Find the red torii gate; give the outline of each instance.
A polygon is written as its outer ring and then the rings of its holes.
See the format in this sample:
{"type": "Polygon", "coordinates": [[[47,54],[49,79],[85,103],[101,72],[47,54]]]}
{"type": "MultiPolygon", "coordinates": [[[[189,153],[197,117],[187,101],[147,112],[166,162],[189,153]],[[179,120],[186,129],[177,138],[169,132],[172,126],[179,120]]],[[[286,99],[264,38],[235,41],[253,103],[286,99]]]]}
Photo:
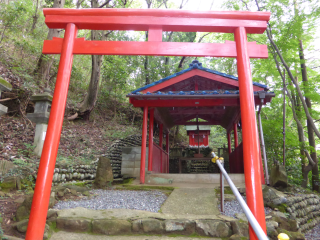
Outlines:
{"type": "MultiPolygon", "coordinates": [[[[27,240],[39,240],[43,238],[55,164],[60,138],[74,54],[121,55],[179,56],[218,57],[236,57],[239,83],[240,101],[243,136],[244,167],[247,199],[247,203],[253,214],[266,233],[266,228],[261,184],[259,156],[260,149],[257,132],[254,105],[252,81],[249,58],[268,58],[267,46],[247,42],[247,34],[262,34],[266,29],[270,16],[270,12],[254,12],[228,11],[224,12],[206,11],[197,12],[180,10],[138,9],[44,9],[45,21],[49,28],[65,29],[64,39],[58,38],[44,41],[43,54],[61,54],[59,66],[46,137],[41,157],[31,210],[26,237],[27,240]],[[76,38],[78,29],[105,30],[126,30],[149,31],[148,42],[93,41],[88,41],[76,38]],[[162,31],[205,32],[212,32],[233,33],[235,37],[235,42],[217,43],[190,43],[162,42],[162,31]]],[[[250,226],[250,239],[258,239],[250,226]]],[[[141,140],[146,143],[146,137],[141,140]]],[[[144,115],[148,112],[145,108],[144,115]]]]}

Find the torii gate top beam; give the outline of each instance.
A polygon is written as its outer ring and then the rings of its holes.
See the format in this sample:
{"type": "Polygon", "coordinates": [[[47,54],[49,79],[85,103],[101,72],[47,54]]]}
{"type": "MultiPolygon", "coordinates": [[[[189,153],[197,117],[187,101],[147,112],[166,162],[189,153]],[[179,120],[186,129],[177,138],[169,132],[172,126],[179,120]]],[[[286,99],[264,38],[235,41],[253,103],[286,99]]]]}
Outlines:
{"type": "MultiPolygon", "coordinates": [[[[162,42],[162,31],[168,31],[191,32],[212,32],[233,33],[238,27],[244,27],[247,33],[261,34],[266,30],[268,21],[270,17],[270,12],[232,12],[228,11],[222,12],[196,12],[180,10],[142,9],[44,9],[45,21],[49,28],[65,28],[69,24],[75,24],[78,29],[105,30],[125,30],[148,31],[148,42],[142,41],[85,41],[84,38],[76,39],[72,54],[107,55],[137,55],[162,56],[227,57],[237,57],[235,42],[231,41],[224,43],[200,43],[178,42],[162,42]]],[[[53,40],[45,40],[43,48],[43,54],[61,54],[63,38],[53,38],[53,40]]],[[[258,45],[254,42],[249,42],[250,46],[248,49],[250,58],[268,58],[267,45],[258,45]]]]}

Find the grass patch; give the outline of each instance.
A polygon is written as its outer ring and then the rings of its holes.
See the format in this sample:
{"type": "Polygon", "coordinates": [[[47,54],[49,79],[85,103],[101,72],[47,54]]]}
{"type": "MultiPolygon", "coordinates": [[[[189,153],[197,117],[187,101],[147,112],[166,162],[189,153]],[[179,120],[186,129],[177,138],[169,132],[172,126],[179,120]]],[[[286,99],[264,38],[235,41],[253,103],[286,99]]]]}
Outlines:
{"type": "MultiPolygon", "coordinates": [[[[224,187],[224,194],[233,194],[233,193],[230,187],[224,187]]],[[[220,186],[219,188],[215,188],[215,192],[216,194],[220,194],[220,186]]]]}

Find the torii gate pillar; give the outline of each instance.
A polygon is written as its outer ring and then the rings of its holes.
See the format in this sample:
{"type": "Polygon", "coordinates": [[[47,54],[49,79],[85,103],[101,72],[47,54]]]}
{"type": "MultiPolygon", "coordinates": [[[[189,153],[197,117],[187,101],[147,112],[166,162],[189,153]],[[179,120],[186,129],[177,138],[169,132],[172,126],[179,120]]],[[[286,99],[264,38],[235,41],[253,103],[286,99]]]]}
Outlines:
{"type": "MultiPolygon", "coordinates": [[[[250,209],[263,229],[265,230],[266,223],[264,214],[260,214],[262,209],[264,209],[261,181],[259,154],[259,142],[257,136],[255,105],[253,95],[252,79],[247,44],[246,28],[240,27],[236,29],[234,34],[235,38],[237,53],[237,62],[240,102],[242,125],[243,152],[244,164],[244,168],[246,189],[247,203],[250,209]]],[[[250,225],[249,226],[249,231],[250,239],[258,239],[250,225]]]]}

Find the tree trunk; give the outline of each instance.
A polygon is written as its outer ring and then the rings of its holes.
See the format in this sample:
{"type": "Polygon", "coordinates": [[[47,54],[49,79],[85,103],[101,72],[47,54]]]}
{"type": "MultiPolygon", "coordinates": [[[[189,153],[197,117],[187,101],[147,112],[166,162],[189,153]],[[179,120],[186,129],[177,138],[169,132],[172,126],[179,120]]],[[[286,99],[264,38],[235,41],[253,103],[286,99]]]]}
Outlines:
{"type": "MultiPolygon", "coordinates": [[[[50,71],[53,64],[54,58],[52,55],[47,55],[41,54],[39,59],[38,60],[37,65],[34,71],[34,73],[36,76],[37,81],[38,85],[45,83],[45,87],[48,87],[48,83],[47,81],[49,78],[50,71]]],[[[59,30],[57,29],[49,29],[48,35],[47,36],[47,40],[52,40],[53,37],[59,37],[59,30]]],[[[54,0],[53,8],[63,8],[65,3],[65,0],[54,0]]]]}
{"type": "MultiPolygon", "coordinates": [[[[96,103],[97,99],[99,86],[100,78],[101,67],[103,58],[103,55],[92,55],[92,68],[90,81],[84,101],[80,104],[79,109],[79,115],[85,120],[89,120],[90,115],[96,103]]],[[[91,40],[97,40],[101,37],[98,36],[101,31],[96,30],[92,30],[91,33],[91,40]]],[[[98,8],[99,4],[98,0],[92,0],[91,5],[92,3],[92,8],[98,8]]],[[[105,40],[105,36],[102,31],[102,41],[103,40],[105,40]]]]}
{"type": "Polygon", "coordinates": [[[38,12],[38,4],[39,6],[38,0],[36,2],[36,4],[35,13],[33,17],[33,21],[31,29],[31,32],[33,32],[36,26],[37,21],[39,17],[38,12]]]}
{"type": "MultiPolygon", "coordinates": [[[[307,186],[308,178],[308,174],[312,169],[315,164],[315,163],[305,148],[305,143],[304,139],[305,139],[304,135],[303,126],[300,121],[299,118],[296,113],[296,106],[298,105],[297,101],[300,99],[298,97],[296,102],[294,96],[294,95],[290,93],[285,84],[284,86],[285,90],[290,101],[292,106],[291,105],[294,120],[296,121],[297,126],[300,145],[301,162],[302,170],[302,174],[303,178],[302,187],[306,187],[307,186]],[[305,164],[308,163],[308,165],[305,164]]],[[[272,49],[272,54],[275,61],[278,72],[282,79],[284,80],[284,77],[280,68],[280,65],[276,57],[276,54],[274,49],[272,49]]]]}
{"type": "MultiPolygon", "coordinates": [[[[314,132],[311,124],[309,119],[307,119],[307,123],[308,135],[309,145],[313,147],[314,149],[311,154],[311,157],[315,163],[315,164],[312,169],[312,190],[319,192],[319,190],[320,190],[318,185],[319,181],[319,177],[318,162],[317,155],[315,149],[316,149],[316,145],[314,136],[314,132]]],[[[299,53],[301,65],[302,80],[304,84],[305,88],[305,93],[308,92],[307,87],[308,78],[307,75],[307,71],[305,63],[304,52],[302,41],[300,39],[299,44],[299,53]]],[[[305,97],[305,99],[308,109],[312,108],[311,100],[307,97],[305,97]]]]}

